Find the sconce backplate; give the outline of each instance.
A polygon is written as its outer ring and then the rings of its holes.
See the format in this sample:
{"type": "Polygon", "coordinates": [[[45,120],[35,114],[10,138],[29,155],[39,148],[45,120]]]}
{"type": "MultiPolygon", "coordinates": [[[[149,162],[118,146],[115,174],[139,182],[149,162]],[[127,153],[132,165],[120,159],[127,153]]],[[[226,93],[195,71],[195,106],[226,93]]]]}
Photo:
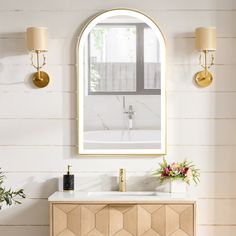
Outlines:
{"type": "Polygon", "coordinates": [[[204,88],[208,86],[212,83],[213,79],[213,78],[212,74],[208,71],[202,70],[204,71],[201,71],[197,73],[196,74],[194,78],[195,81],[198,86],[204,88]]]}
{"type": "Polygon", "coordinates": [[[49,84],[50,78],[49,80],[49,75],[45,72],[44,71],[40,71],[40,77],[38,72],[37,72],[33,74],[32,79],[33,82],[36,87],[41,88],[45,87],[49,84]]]}

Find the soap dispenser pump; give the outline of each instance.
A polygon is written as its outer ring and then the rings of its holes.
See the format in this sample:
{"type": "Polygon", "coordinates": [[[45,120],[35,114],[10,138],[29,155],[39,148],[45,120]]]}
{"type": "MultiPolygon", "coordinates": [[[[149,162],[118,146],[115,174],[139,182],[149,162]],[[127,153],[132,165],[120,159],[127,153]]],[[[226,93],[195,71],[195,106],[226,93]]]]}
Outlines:
{"type": "Polygon", "coordinates": [[[63,175],[63,190],[66,191],[73,191],[74,189],[74,175],[71,174],[70,171],[71,166],[69,165],[67,166],[68,170],[67,168],[67,174],[65,175],[63,175]]]}

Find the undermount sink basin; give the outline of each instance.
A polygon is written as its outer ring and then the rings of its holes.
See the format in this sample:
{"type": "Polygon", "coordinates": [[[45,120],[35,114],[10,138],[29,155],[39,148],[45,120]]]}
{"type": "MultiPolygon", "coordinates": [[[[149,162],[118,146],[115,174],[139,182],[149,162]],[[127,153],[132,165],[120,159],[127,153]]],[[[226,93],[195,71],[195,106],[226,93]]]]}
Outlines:
{"type": "Polygon", "coordinates": [[[105,197],[120,197],[124,196],[129,197],[140,197],[144,196],[142,197],[154,196],[158,196],[160,195],[156,192],[149,192],[145,191],[141,192],[121,192],[115,191],[111,191],[109,192],[88,192],[88,196],[105,197]]]}

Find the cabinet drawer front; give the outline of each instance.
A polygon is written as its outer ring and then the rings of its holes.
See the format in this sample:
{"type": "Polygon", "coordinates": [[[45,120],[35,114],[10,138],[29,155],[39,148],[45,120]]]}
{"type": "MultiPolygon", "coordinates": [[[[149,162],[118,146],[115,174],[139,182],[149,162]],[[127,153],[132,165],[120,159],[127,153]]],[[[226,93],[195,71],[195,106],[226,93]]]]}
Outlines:
{"type": "Polygon", "coordinates": [[[109,208],[109,236],[136,236],[137,234],[137,209],[136,205],[110,205],[109,208]]]}
{"type": "Polygon", "coordinates": [[[81,208],[81,236],[108,236],[108,206],[104,205],[82,205],[81,208]]]}
{"type": "Polygon", "coordinates": [[[52,219],[53,236],[108,236],[108,207],[105,205],[87,205],[65,204],[54,204],[53,207],[53,221],[52,219]]]}
{"type": "Polygon", "coordinates": [[[194,236],[194,206],[192,205],[183,205],[177,204],[179,205],[166,205],[166,236],[194,236]]]}
{"type": "Polygon", "coordinates": [[[138,236],[164,236],[165,234],[165,206],[163,205],[138,205],[138,236]]]}
{"type": "Polygon", "coordinates": [[[165,205],[167,204],[159,205],[156,204],[152,205],[148,205],[138,205],[138,236],[194,236],[194,205],[184,205],[180,204],[172,205],[165,205]]]}

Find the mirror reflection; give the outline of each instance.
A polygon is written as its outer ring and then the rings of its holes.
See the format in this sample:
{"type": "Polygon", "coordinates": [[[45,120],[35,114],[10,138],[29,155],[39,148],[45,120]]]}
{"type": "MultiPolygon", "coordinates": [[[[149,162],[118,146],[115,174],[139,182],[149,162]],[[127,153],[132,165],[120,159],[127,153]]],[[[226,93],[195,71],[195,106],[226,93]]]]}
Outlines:
{"type": "Polygon", "coordinates": [[[79,105],[79,150],[81,154],[159,154],[164,153],[165,145],[165,126],[164,121],[165,111],[165,46],[164,39],[157,25],[149,18],[138,12],[130,10],[114,10],[103,13],[88,24],[80,39],[78,55],[79,61],[79,95],[78,99],[79,105]]]}
{"type": "Polygon", "coordinates": [[[101,94],[146,94],[156,94],[160,93],[161,61],[159,49],[160,45],[157,36],[147,24],[137,18],[127,17],[112,17],[106,20],[102,23],[97,24],[91,31],[88,36],[87,49],[89,63],[88,74],[88,92],[90,95],[101,94]]]}

